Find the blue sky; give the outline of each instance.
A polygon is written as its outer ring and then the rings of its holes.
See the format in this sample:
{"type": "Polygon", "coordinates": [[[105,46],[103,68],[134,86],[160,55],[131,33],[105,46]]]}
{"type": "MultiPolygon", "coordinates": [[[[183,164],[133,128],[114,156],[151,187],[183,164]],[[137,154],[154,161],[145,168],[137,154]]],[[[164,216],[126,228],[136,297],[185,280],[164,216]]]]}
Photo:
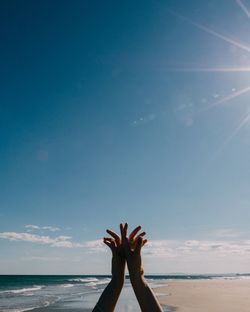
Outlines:
{"type": "Polygon", "coordinates": [[[250,137],[249,106],[250,67],[249,16],[250,2],[241,0],[205,1],[104,1],[2,1],[0,10],[1,62],[0,125],[1,132],[0,149],[0,227],[1,273],[109,273],[109,255],[99,242],[108,227],[117,229],[119,223],[127,221],[131,226],[143,225],[151,242],[145,250],[145,265],[148,272],[196,272],[247,271],[250,256],[249,219],[250,215],[249,168],[250,137]]]}

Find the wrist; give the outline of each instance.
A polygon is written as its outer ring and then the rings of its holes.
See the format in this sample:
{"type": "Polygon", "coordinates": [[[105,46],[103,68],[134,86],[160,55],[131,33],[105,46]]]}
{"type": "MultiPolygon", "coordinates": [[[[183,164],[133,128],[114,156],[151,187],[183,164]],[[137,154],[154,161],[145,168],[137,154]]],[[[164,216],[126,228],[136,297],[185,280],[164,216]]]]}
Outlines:
{"type": "Polygon", "coordinates": [[[144,271],[142,267],[141,269],[137,270],[129,270],[129,274],[130,278],[132,284],[136,283],[137,284],[143,282],[144,282],[144,271]]]}
{"type": "Polygon", "coordinates": [[[130,276],[130,278],[131,284],[134,290],[141,289],[143,289],[147,284],[145,280],[143,275],[133,275],[135,276],[130,276]]]}

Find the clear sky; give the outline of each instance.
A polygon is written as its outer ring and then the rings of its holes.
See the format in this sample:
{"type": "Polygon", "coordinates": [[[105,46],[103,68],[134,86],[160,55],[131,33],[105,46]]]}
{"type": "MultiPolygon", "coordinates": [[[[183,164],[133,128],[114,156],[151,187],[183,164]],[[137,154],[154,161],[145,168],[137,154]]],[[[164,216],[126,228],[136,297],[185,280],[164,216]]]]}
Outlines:
{"type": "Polygon", "coordinates": [[[142,224],[150,242],[144,252],[146,272],[236,272],[250,271],[250,166],[249,162],[250,144],[250,40],[250,1],[231,0],[149,1],[60,1],[6,1],[0,2],[0,134],[0,273],[109,273],[109,254],[99,241],[108,227],[118,230],[118,223],[127,221],[131,227],[142,224]]]}

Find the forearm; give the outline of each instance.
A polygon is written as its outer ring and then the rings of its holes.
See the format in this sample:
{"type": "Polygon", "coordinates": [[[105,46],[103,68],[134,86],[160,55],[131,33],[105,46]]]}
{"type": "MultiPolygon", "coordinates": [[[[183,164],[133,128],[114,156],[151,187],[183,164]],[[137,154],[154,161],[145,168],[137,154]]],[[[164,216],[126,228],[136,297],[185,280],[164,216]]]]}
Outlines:
{"type": "Polygon", "coordinates": [[[161,312],[163,311],[158,301],[150,287],[148,285],[142,274],[131,274],[130,277],[131,283],[138,301],[142,312],[161,312]]]}
{"type": "Polygon", "coordinates": [[[93,310],[93,312],[110,312],[114,311],[116,304],[122,289],[124,283],[124,279],[120,278],[112,277],[112,278],[109,284],[107,285],[102,294],[93,310]]]}

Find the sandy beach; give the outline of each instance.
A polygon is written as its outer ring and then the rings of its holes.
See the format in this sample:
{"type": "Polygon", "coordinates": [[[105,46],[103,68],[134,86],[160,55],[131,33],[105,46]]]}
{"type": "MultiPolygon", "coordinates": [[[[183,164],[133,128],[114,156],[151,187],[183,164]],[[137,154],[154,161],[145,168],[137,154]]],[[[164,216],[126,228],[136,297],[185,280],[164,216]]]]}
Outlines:
{"type": "Polygon", "coordinates": [[[193,281],[170,281],[166,283],[166,287],[162,287],[155,289],[155,291],[161,303],[161,304],[170,306],[174,308],[174,310],[181,312],[224,312],[236,312],[234,311],[246,312],[250,312],[250,280],[201,280],[197,281],[191,280],[193,281]]]}

